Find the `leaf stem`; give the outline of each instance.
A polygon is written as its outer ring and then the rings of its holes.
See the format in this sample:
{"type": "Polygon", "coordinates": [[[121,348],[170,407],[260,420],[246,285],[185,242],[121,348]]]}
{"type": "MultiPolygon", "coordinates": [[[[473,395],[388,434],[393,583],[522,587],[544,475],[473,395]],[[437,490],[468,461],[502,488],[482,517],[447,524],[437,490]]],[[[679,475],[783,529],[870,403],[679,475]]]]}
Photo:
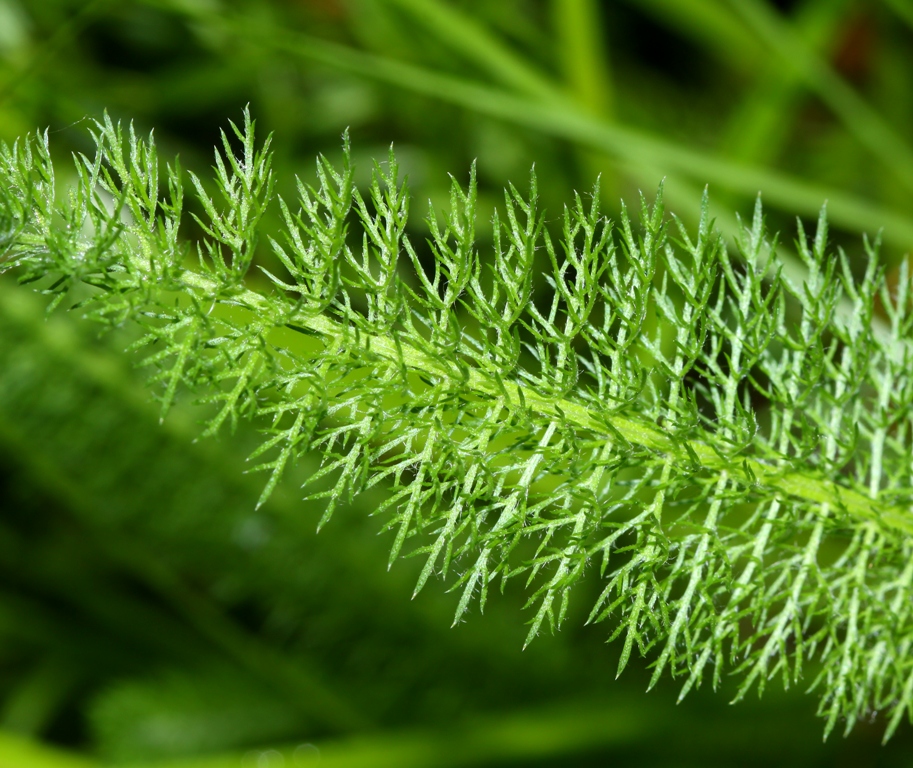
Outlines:
{"type": "MultiPolygon", "coordinates": [[[[531,409],[546,418],[558,418],[577,428],[608,436],[616,433],[630,443],[670,458],[680,466],[692,465],[696,459],[703,468],[728,473],[740,484],[771,488],[816,507],[823,506],[838,509],[862,521],[878,522],[890,529],[913,536],[913,517],[907,509],[880,503],[864,494],[829,481],[796,472],[784,472],[779,468],[754,458],[733,459],[722,456],[710,446],[700,442],[679,440],[658,427],[617,414],[596,414],[584,404],[571,400],[545,396],[533,389],[505,380],[497,381],[477,368],[467,367],[459,380],[453,370],[406,342],[389,335],[360,334],[358,338],[361,347],[395,364],[416,372],[447,379],[478,394],[504,398],[506,407],[531,409]]],[[[337,339],[347,332],[343,325],[323,315],[311,316],[298,312],[286,320],[286,326],[306,329],[323,337],[337,339]]],[[[231,303],[267,317],[275,314],[268,298],[253,290],[245,289],[232,296],[231,303]]],[[[188,269],[178,279],[187,287],[210,296],[218,294],[220,284],[215,280],[188,269]]]]}

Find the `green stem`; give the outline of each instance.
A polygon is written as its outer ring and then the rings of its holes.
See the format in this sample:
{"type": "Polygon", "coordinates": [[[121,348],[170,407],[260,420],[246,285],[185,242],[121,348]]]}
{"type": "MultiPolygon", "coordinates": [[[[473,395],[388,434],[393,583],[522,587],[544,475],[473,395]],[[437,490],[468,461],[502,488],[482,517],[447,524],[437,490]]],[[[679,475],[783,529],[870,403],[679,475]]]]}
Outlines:
{"type": "MultiPolygon", "coordinates": [[[[409,370],[452,381],[454,388],[461,387],[484,396],[505,398],[506,407],[532,409],[545,418],[558,418],[576,427],[607,437],[618,435],[630,443],[671,458],[681,466],[690,466],[696,460],[703,468],[728,473],[741,484],[768,487],[815,507],[823,505],[841,510],[863,521],[873,521],[904,534],[913,535],[913,517],[906,509],[881,504],[865,495],[832,482],[796,472],[784,472],[779,468],[752,458],[730,460],[722,457],[710,446],[699,442],[677,440],[657,427],[619,415],[594,414],[587,406],[567,399],[547,397],[530,388],[508,381],[498,381],[478,368],[468,367],[457,376],[453,370],[414,347],[390,335],[382,336],[361,333],[356,341],[364,350],[409,370]]],[[[312,316],[297,312],[287,322],[287,327],[300,328],[330,339],[337,339],[346,334],[346,327],[324,315],[312,316]]],[[[252,290],[243,290],[232,297],[232,303],[262,316],[275,316],[275,308],[266,297],[252,290]]],[[[209,296],[218,295],[220,287],[217,281],[188,269],[179,280],[189,288],[209,296]]]]}

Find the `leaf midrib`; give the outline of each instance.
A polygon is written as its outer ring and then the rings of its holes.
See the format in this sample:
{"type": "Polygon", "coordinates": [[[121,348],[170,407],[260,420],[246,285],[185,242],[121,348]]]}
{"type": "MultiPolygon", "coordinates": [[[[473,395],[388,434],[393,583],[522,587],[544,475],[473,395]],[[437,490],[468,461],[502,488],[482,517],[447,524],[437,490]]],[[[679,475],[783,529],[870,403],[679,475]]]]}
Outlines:
{"type": "MultiPolygon", "coordinates": [[[[578,428],[609,436],[615,432],[630,443],[672,458],[680,466],[690,466],[696,456],[702,468],[726,472],[743,485],[769,488],[805,502],[812,508],[838,509],[865,523],[876,523],[902,534],[913,535],[913,515],[904,508],[884,503],[831,481],[792,471],[786,471],[750,457],[728,460],[704,442],[678,440],[659,428],[618,414],[601,413],[597,416],[585,405],[563,398],[548,398],[532,389],[507,380],[496,381],[477,368],[465,367],[458,383],[479,394],[502,397],[507,407],[531,409],[549,418],[557,417],[578,428]]],[[[414,371],[457,381],[452,370],[408,342],[397,338],[361,332],[358,337],[361,348],[414,371]]],[[[347,333],[344,325],[323,315],[312,316],[300,311],[286,318],[285,326],[302,328],[325,337],[337,339],[347,333]]],[[[270,299],[251,289],[241,289],[230,298],[232,304],[246,309],[262,317],[275,314],[270,299]]],[[[177,279],[187,287],[215,297],[223,291],[219,281],[187,269],[177,279]]]]}

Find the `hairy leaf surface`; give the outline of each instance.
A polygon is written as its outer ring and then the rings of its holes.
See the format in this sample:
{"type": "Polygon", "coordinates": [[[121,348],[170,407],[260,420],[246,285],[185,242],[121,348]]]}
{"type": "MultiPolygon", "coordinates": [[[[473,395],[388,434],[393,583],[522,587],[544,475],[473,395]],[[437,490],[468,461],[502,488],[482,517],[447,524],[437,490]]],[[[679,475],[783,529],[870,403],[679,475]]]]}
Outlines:
{"type": "Polygon", "coordinates": [[[494,242],[484,247],[475,239],[476,183],[473,170],[466,188],[453,181],[449,211],[428,216],[425,244],[407,235],[410,197],[392,152],[364,192],[354,187],[347,140],[341,169],[319,157],[315,187],[299,182],[297,201],[273,200],[269,150],[257,146],[248,113],[216,153],[214,185],[190,175],[199,202],[201,239],[192,246],[180,238],[184,180],[179,167],[166,167],[163,193],[154,143],[105,119],[95,125],[97,154],[76,159],[76,183],[59,195],[45,134],[3,149],[0,158],[0,267],[37,284],[56,306],[71,298],[85,316],[108,326],[139,324],[138,351],[165,413],[184,387],[209,405],[207,435],[249,418],[262,427],[263,441],[251,459],[267,477],[262,504],[290,463],[315,450],[323,462],[307,483],[308,498],[324,500],[323,522],[360,492],[383,483],[389,494],[377,510],[392,536],[390,563],[405,553],[425,559],[416,592],[435,574],[448,578],[458,593],[455,623],[494,586],[522,580],[529,591],[530,637],[564,620],[573,587],[589,571],[602,585],[589,619],[607,622],[623,649],[619,672],[635,650],[654,659],[654,683],[665,671],[683,678],[683,694],[709,676],[716,685],[728,669],[740,675],[739,697],[775,676],[796,682],[810,661],[828,731],[842,718],[847,728],[876,709],[889,711],[888,736],[913,708],[913,582],[911,300],[908,272],[890,289],[878,265],[877,243],[865,242],[865,271],[855,275],[845,253],[829,253],[824,211],[811,238],[800,227],[797,248],[808,272],[801,284],[785,278],[759,205],[732,251],[713,228],[706,199],[697,232],[664,213],[661,194],[611,223],[598,208],[599,191],[574,197],[552,230],[538,206],[535,174],[527,194],[510,185],[493,220],[494,242]],[[247,274],[259,247],[270,248],[284,272],[266,271],[267,290],[254,290],[247,274]],[[278,205],[285,231],[261,240],[259,220],[270,203],[278,205]]]}

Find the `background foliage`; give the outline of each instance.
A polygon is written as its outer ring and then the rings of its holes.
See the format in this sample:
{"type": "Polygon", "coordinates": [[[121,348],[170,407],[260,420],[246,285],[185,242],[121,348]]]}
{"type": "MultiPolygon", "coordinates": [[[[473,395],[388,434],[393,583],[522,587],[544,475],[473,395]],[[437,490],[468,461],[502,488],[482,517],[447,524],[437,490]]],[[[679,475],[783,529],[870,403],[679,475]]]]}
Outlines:
{"type": "MultiPolygon", "coordinates": [[[[45,323],[41,305],[0,282],[0,444],[3,489],[0,522],[0,726],[0,757],[14,765],[66,765],[69,758],[36,750],[36,739],[114,763],[205,764],[193,756],[232,753],[217,765],[308,765],[316,748],[328,765],[600,764],[609,759],[647,764],[797,764],[904,765],[911,737],[908,726],[883,750],[877,721],[822,746],[812,698],[770,690],[761,703],[726,707],[726,696],[701,692],[676,709],[674,683],[644,695],[648,671],[634,668],[614,682],[618,648],[604,645],[607,630],[571,620],[557,636],[540,638],[523,652],[522,593],[495,596],[485,614],[449,630],[456,597],[433,587],[409,603],[419,562],[401,563],[385,572],[389,541],[378,538],[364,498],[315,537],[316,513],[300,502],[294,477],[257,513],[260,478],[242,475],[250,437],[195,443],[194,410],[186,404],[159,427],[156,411],[112,340],[61,317],[45,323]]],[[[392,140],[412,186],[417,222],[425,199],[443,203],[450,179],[477,157],[482,209],[491,208],[507,179],[523,180],[535,160],[543,208],[553,211],[601,172],[606,207],[666,179],[666,202],[683,216],[696,216],[703,185],[710,183],[712,211],[727,232],[760,189],[773,224],[792,239],[794,214],[812,217],[827,197],[834,241],[859,254],[859,233],[885,227],[884,260],[893,267],[913,242],[913,152],[903,140],[913,129],[913,4],[906,0],[871,3],[830,0],[770,4],[755,0],[652,0],[648,2],[376,0],[70,2],[0,2],[0,138],[6,140],[47,125],[57,155],[89,147],[83,119],[108,112],[155,132],[162,153],[205,176],[219,129],[249,102],[261,130],[274,131],[279,192],[290,198],[293,173],[310,178],[316,151],[338,157],[342,129],[350,125],[356,162],[364,174],[392,140]]]]}

